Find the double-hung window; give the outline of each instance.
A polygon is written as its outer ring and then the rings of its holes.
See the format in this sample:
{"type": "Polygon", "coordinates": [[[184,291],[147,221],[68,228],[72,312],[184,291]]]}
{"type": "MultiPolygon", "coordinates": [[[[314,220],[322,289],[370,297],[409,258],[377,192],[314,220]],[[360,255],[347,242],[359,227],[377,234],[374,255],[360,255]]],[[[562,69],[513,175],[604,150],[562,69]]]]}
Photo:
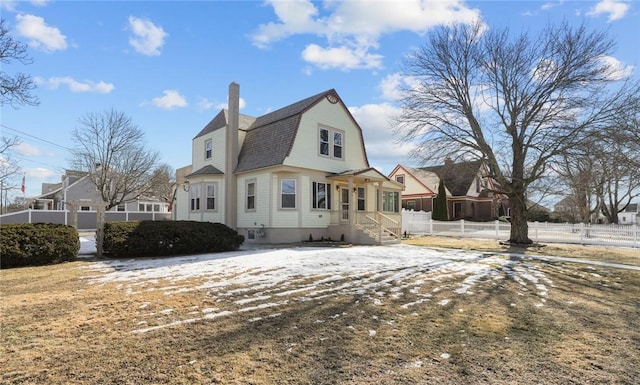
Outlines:
{"type": "Polygon", "coordinates": [[[200,210],[200,186],[195,184],[190,186],[190,209],[191,211],[195,211],[200,210]]]}
{"type": "Polygon", "coordinates": [[[312,182],[312,209],[324,209],[328,210],[331,209],[331,186],[329,183],[317,182],[312,182]]]}
{"type": "Polygon", "coordinates": [[[205,160],[208,160],[212,158],[212,140],[210,139],[205,142],[205,160]]]}
{"type": "Polygon", "coordinates": [[[255,204],[256,192],[256,182],[254,181],[248,181],[246,187],[246,210],[255,210],[256,208],[255,204]]]}
{"type": "Polygon", "coordinates": [[[382,191],[382,206],[383,204],[382,211],[385,212],[392,212],[396,213],[400,211],[400,196],[399,192],[393,191],[382,191]]]}
{"type": "Polygon", "coordinates": [[[286,209],[296,209],[296,179],[281,179],[281,208],[286,209]]]}
{"type": "Polygon", "coordinates": [[[365,211],[365,188],[363,187],[358,187],[357,190],[357,210],[360,211],[365,211]]]}
{"type": "Polygon", "coordinates": [[[215,202],[216,194],[216,185],[214,184],[207,184],[206,187],[206,210],[215,210],[216,208],[215,202]]]}
{"type": "Polygon", "coordinates": [[[344,155],[344,133],[341,131],[324,127],[319,127],[319,154],[322,156],[329,157],[337,159],[343,159],[344,155]]]}

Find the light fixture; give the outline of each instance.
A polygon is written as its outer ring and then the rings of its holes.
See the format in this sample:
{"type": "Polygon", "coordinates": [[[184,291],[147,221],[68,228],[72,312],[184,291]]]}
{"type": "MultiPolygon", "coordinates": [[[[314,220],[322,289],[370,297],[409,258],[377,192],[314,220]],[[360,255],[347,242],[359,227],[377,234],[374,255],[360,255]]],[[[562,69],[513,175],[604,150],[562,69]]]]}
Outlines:
{"type": "Polygon", "coordinates": [[[185,192],[188,192],[189,190],[189,182],[188,180],[184,182],[182,187],[185,192]]]}

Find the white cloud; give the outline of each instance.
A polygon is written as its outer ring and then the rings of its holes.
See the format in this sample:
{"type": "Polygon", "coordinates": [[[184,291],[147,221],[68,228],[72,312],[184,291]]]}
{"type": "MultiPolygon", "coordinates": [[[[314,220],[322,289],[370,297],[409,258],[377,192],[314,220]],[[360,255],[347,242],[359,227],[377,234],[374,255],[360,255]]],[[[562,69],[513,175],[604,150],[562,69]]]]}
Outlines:
{"type": "Polygon", "coordinates": [[[630,7],[629,3],[623,1],[615,0],[602,0],[595,5],[588,13],[587,11],[587,16],[597,17],[604,14],[608,14],[608,20],[609,22],[621,19],[625,16],[630,7]]]}
{"type": "Polygon", "coordinates": [[[400,31],[410,31],[421,34],[438,25],[456,23],[471,23],[480,19],[480,10],[468,8],[461,0],[403,0],[400,7],[398,2],[384,1],[369,2],[365,1],[332,1],[324,3],[323,15],[313,2],[307,0],[285,1],[268,0],[268,4],[272,6],[279,21],[261,25],[252,37],[253,44],[261,48],[265,48],[278,41],[297,34],[309,34],[318,36],[326,40],[326,44],[323,48],[318,44],[310,44],[304,49],[302,56],[304,60],[322,69],[337,68],[347,69],[356,68],[381,68],[382,56],[369,52],[378,49],[378,39],[384,34],[400,31]]]}
{"type": "Polygon", "coordinates": [[[561,1],[553,2],[548,2],[544,3],[541,7],[541,10],[546,11],[562,5],[564,2],[564,0],[559,0],[561,1]]]}
{"type": "Polygon", "coordinates": [[[215,106],[215,103],[211,101],[206,98],[200,98],[200,99],[197,104],[198,109],[201,110],[209,110],[215,106]]]}
{"type": "Polygon", "coordinates": [[[47,25],[43,18],[27,14],[25,15],[21,14],[16,16],[16,30],[19,35],[28,38],[28,45],[32,48],[50,52],[58,50],[63,50],[67,48],[66,36],[61,33],[58,28],[52,27],[47,25]]]}
{"type": "MultiPolygon", "coordinates": [[[[227,109],[228,107],[228,100],[227,102],[221,103],[219,103],[215,105],[217,109],[227,109]]],[[[240,98],[239,101],[239,109],[241,110],[245,108],[246,106],[246,101],[242,98],[240,98]]]]}
{"type": "Polygon", "coordinates": [[[29,168],[24,170],[26,175],[26,181],[25,185],[29,183],[29,178],[43,179],[46,180],[56,179],[56,180],[60,178],[61,174],[55,171],[40,167],[36,168],[29,168]]]}
{"type": "Polygon", "coordinates": [[[129,26],[133,34],[129,39],[129,42],[134,49],[139,53],[150,56],[159,56],[161,49],[165,42],[165,38],[169,35],[160,26],[156,26],[153,22],[143,19],[130,16],[129,19],[129,26]]]}
{"type": "Polygon", "coordinates": [[[302,51],[302,58],[306,61],[313,64],[322,69],[341,69],[378,68],[382,68],[382,55],[368,53],[366,49],[361,49],[357,47],[354,49],[344,46],[336,47],[323,48],[315,44],[310,44],[302,51]]]}
{"type": "Polygon", "coordinates": [[[152,99],[152,103],[156,106],[160,108],[170,110],[177,107],[186,107],[188,104],[185,98],[178,91],[174,90],[163,90],[163,97],[157,97],[152,99]]]}
{"type": "Polygon", "coordinates": [[[609,56],[603,56],[599,59],[606,68],[607,68],[608,72],[608,78],[611,80],[621,80],[629,77],[633,74],[635,67],[631,65],[626,65],[620,61],[613,57],[609,56]]]}
{"type": "Polygon", "coordinates": [[[80,93],[85,93],[89,92],[98,93],[110,93],[116,87],[111,83],[107,83],[103,81],[96,82],[88,81],[80,82],[70,77],[52,77],[48,79],[44,79],[37,77],[34,79],[37,84],[46,86],[52,89],[56,89],[62,86],[67,86],[71,92],[80,93]]]}
{"type": "Polygon", "coordinates": [[[379,169],[382,173],[387,174],[399,163],[408,164],[412,164],[409,155],[415,147],[409,143],[399,142],[399,136],[395,136],[391,122],[392,117],[399,112],[398,108],[388,103],[382,103],[380,104],[369,104],[358,107],[349,107],[349,110],[362,129],[365,144],[369,161],[372,167],[379,169]]]}
{"type": "Polygon", "coordinates": [[[42,155],[42,151],[37,147],[24,142],[19,144],[14,147],[14,151],[19,154],[25,156],[37,156],[42,155]]]}
{"type": "Polygon", "coordinates": [[[31,0],[30,3],[35,6],[46,6],[48,4],[49,0],[31,0]]]}

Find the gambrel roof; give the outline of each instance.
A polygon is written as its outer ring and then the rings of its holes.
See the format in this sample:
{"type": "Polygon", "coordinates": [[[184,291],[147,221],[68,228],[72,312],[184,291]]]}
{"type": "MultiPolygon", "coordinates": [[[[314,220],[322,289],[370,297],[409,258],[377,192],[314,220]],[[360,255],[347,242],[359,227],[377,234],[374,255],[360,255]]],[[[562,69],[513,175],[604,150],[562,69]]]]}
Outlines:
{"type": "MultiPolygon", "coordinates": [[[[238,163],[236,173],[282,164],[291,151],[295,140],[301,119],[303,114],[325,98],[329,99],[333,103],[339,103],[357,128],[362,132],[358,124],[333,88],[256,118],[240,114],[239,129],[246,132],[245,138],[239,151],[238,163]]],[[[225,127],[228,123],[228,110],[222,110],[194,137],[197,138],[225,127]]],[[[364,142],[361,133],[360,142],[364,149],[364,142]]],[[[365,152],[365,161],[369,167],[368,159],[365,152]]]]}

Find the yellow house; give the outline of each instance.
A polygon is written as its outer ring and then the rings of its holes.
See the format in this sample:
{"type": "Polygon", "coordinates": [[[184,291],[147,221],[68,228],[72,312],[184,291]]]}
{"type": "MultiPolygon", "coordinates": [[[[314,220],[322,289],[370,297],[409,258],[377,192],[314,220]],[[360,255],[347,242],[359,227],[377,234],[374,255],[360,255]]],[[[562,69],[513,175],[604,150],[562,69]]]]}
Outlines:
{"type": "Polygon", "coordinates": [[[192,164],[177,170],[177,190],[174,211],[176,219],[219,222],[237,230],[250,243],[287,243],[323,239],[341,240],[359,244],[376,244],[398,241],[401,226],[400,205],[401,185],[369,166],[361,129],[335,90],[329,90],[307,98],[257,118],[239,113],[239,84],[231,83],[229,87],[229,107],[219,112],[192,140],[192,164]]]}

